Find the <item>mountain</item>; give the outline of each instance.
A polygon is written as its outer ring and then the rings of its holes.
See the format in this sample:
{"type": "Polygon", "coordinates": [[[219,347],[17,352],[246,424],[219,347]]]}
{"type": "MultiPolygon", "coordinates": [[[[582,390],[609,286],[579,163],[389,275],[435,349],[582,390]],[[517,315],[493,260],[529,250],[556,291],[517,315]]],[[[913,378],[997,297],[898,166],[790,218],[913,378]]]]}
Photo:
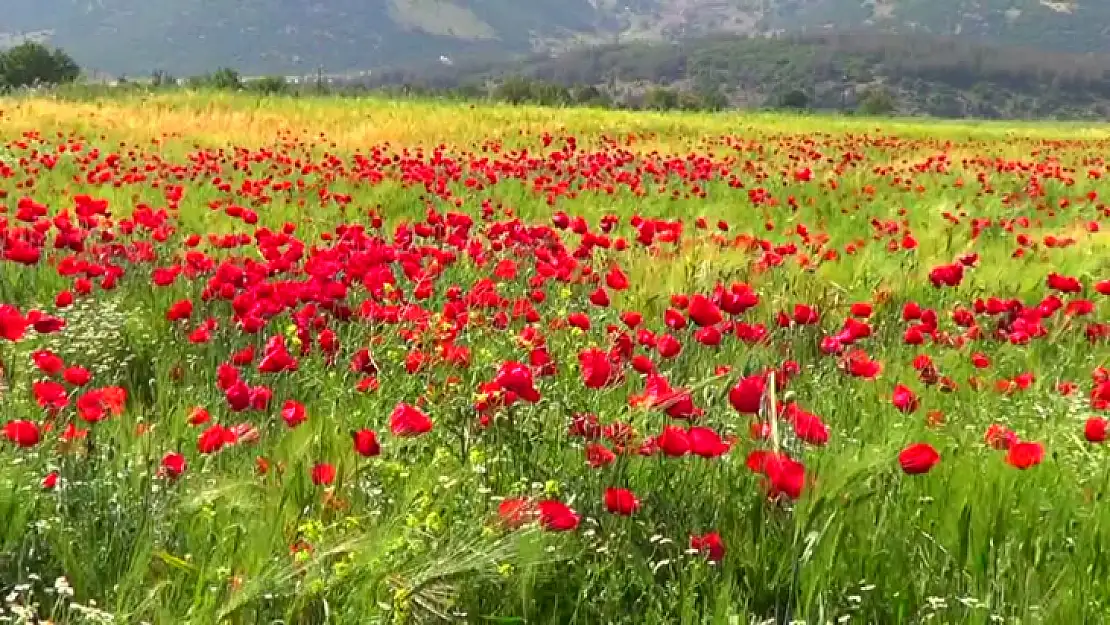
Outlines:
{"type": "Polygon", "coordinates": [[[671,40],[721,31],[750,34],[869,28],[893,32],[915,32],[972,37],[978,40],[1072,52],[1110,52],[1110,0],[288,0],[5,0],[0,17],[0,45],[28,38],[44,40],[70,51],[85,68],[111,73],[146,74],[158,68],[180,76],[201,73],[229,65],[248,75],[265,73],[308,74],[320,67],[334,73],[444,58],[444,62],[468,55],[498,55],[561,51],[580,44],[616,43],[639,39],[671,40]]]}
{"type": "Polygon", "coordinates": [[[435,63],[383,69],[353,82],[364,87],[463,97],[487,97],[506,101],[639,108],[803,107],[816,109],[877,111],[875,96],[887,101],[881,106],[904,114],[936,117],[1098,119],[1110,117],[1110,55],[1075,54],[1024,47],[984,45],[965,38],[917,33],[900,34],[865,30],[791,34],[763,38],[718,34],[670,42],[646,41],[585,47],[555,56],[540,54],[521,59],[469,59],[448,67],[435,63]]]}

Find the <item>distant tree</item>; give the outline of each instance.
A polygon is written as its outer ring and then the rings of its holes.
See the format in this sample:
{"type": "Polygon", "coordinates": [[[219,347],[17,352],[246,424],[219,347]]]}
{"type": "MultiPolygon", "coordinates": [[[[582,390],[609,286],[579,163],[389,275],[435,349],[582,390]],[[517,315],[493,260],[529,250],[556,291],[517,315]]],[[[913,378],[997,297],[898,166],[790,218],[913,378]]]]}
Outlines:
{"type": "Polygon", "coordinates": [[[719,110],[729,107],[729,102],[722,88],[726,84],[730,82],[725,70],[717,66],[720,62],[709,57],[705,62],[706,67],[700,74],[695,67],[690,70],[693,80],[692,92],[699,101],[699,108],[706,110],[719,110]]]}
{"type": "Polygon", "coordinates": [[[289,90],[289,86],[284,77],[280,76],[267,76],[247,83],[247,87],[251,90],[266,95],[272,95],[284,93],[289,90]]]}
{"type": "Polygon", "coordinates": [[[176,84],[176,79],[167,72],[163,70],[154,70],[151,75],[151,85],[154,87],[158,87],[171,86],[176,84]]]}
{"type": "Polygon", "coordinates": [[[697,108],[704,110],[715,111],[719,111],[728,108],[729,104],[728,99],[718,85],[699,84],[693,95],[697,98],[697,108]]]}
{"type": "Polygon", "coordinates": [[[794,89],[784,94],[780,99],[779,103],[783,108],[798,109],[804,109],[808,107],[809,103],[809,98],[804,92],[798,89],[794,89]]]}
{"type": "Polygon", "coordinates": [[[198,75],[190,76],[185,79],[187,86],[193,89],[199,89],[211,85],[211,75],[198,75]]]}
{"type": "Polygon", "coordinates": [[[28,41],[0,53],[0,85],[11,87],[21,87],[39,85],[54,85],[74,82],[80,75],[80,68],[73,58],[60,49],[48,47],[40,43],[28,41]]]}
{"type": "Polygon", "coordinates": [[[224,67],[217,70],[208,77],[209,86],[221,90],[237,90],[242,87],[242,81],[239,73],[233,69],[224,67]]]}
{"type": "Polygon", "coordinates": [[[700,95],[696,92],[680,90],[676,92],[677,100],[675,108],[688,111],[698,111],[707,109],[706,104],[700,95]]]}
{"type": "Polygon", "coordinates": [[[891,113],[897,109],[897,102],[893,94],[887,89],[883,87],[875,87],[868,90],[861,98],[858,109],[860,113],[867,115],[886,115],[891,113]]]}
{"type": "Polygon", "coordinates": [[[499,86],[495,89],[494,94],[495,99],[507,102],[511,104],[521,104],[533,100],[533,87],[531,79],[521,76],[510,76],[505,78],[499,86]]]}
{"type": "Polygon", "coordinates": [[[672,110],[678,108],[679,104],[679,95],[675,90],[663,87],[652,87],[645,95],[643,105],[645,109],[661,111],[672,110]]]}
{"type": "Polygon", "coordinates": [[[579,84],[570,89],[570,97],[572,102],[579,105],[592,106],[603,104],[605,99],[603,93],[596,86],[592,85],[579,84]]]}
{"type": "Polygon", "coordinates": [[[561,85],[540,81],[534,81],[532,84],[532,101],[543,106],[559,106],[569,104],[571,100],[569,89],[561,85]]]}
{"type": "Polygon", "coordinates": [[[484,98],[488,96],[488,90],[484,85],[476,81],[470,81],[460,84],[454,91],[459,98],[470,100],[484,98]]]}

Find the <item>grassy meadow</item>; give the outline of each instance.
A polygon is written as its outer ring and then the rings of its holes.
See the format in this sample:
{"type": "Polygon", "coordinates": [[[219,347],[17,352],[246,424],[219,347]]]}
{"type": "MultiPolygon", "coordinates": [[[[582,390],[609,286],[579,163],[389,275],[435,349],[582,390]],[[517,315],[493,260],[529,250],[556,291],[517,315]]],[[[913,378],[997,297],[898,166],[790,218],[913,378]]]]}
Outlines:
{"type": "Polygon", "coordinates": [[[737,114],[660,114],[403,101],[182,94],[88,100],[0,99],[0,622],[113,623],[1101,623],[1110,615],[1110,460],[1106,445],[1110,379],[1110,127],[737,114]]]}

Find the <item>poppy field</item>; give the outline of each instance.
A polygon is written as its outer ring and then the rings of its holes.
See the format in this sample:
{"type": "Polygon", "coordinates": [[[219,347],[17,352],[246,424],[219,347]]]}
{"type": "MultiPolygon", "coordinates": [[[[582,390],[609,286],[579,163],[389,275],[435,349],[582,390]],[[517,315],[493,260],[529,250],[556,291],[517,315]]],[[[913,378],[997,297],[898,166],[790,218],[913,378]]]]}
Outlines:
{"type": "Polygon", "coordinates": [[[1062,125],[979,125],[764,115],[674,115],[385,101],[277,100],[197,94],[68,103],[41,99],[0,103],[0,622],[117,623],[1100,623],[1110,612],[1110,204],[1110,131],[1062,125]]]}

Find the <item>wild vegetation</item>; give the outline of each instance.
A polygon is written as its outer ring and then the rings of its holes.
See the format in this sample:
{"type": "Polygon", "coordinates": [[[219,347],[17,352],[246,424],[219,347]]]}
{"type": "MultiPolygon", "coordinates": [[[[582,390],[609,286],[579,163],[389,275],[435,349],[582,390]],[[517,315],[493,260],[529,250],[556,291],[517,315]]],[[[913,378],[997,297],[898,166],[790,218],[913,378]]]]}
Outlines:
{"type": "Polygon", "coordinates": [[[996,47],[958,38],[923,35],[894,35],[863,31],[748,39],[724,35],[667,43],[644,42],[583,48],[556,56],[537,56],[520,62],[496,59],[461,61],[449,67],[434,63],[375,72],[367,83],[376,86],[405,85],[409,89],[479,95],[490,93],[501,100],[552,103],[612,104],[648,108],[784,107],[863,111],[871,114],[897,111],[943,117],[1020,118],[1106,118],[1110,112],[1110,57],[1103,55],[1072,55],[1022,47],[996,47]],[[877,96],[889,102],[877,107],[877,96]]]}
{"type": "Polygon", "coordinates": [[[0,51],[0,91],[26,87],[34,87],[42,85],[56,86],[74,82],[79,78],[81,70],[75,61],[63,50],[52,48],[33,42],[28,42],[0,51]]]}
{"type": "Polygon", "coordinates": [[[27,98],[1,101],[0,204],[0,617],[16,622],[383,623],[1092,622],[1108,610],[1106,413],[1110,406],[1110,241],[1106,240],[1110,134],[1099,126],[931,123],[799,116],[631,112],[405,101],[274,98],[202,92],[76,102],[27,98]]]}
{"type": "Polygon", "coordinates": [[[322,66],[328,72],[343,73],[418,61],[438,62],[442,55],[457,60],[480,52],[504,57],[535,52],[556,52],[587,44],[627,42],[640,39],[666,41],[721,32],[743,37],[867,28],[901,34],[929,33],[945,36],[963,36],[972,41],[1077,53],[1110,54],[1110,3],[1100,0],[533,0],[330,0],[326,2],[268,2],[254,0],[220,3],[201,0],[117,0],[83,3],[66,0],[12,0],[5,8],[0,41],[39,38],[71,51],[83,66],[112,75],[144,76],[157,69],[177,75],[202,74],[228,62],[247,75],[280,74],[310,75],[322,66]]]}

